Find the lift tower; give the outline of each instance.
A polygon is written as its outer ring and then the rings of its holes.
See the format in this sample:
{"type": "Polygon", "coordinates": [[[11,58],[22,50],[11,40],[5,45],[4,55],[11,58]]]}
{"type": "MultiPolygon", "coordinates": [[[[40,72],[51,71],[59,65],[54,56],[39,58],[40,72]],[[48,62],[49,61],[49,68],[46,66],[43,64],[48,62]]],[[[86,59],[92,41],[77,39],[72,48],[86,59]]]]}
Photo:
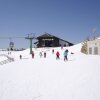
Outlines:
{"type": "Polygon", "coordinates": [[[32,40],[35,39],[36,39],[34,34],[32,33],[28,34],[28,36],[24,39],[29,39],[30,41],[30,54],[32,54],[32,40]]]}

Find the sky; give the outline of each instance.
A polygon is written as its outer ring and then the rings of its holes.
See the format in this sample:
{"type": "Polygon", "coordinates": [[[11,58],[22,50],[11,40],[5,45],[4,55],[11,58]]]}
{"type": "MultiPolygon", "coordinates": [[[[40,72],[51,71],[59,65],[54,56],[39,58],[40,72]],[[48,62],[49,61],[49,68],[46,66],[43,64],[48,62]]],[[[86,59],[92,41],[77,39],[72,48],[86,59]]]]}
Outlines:
{"type": "MultiPolygon", "coordinates": [[[[16,48],[20,48],[24,47],[25,48],[29,47],[29,40],[24,39],[27,35],[31,33],[35,34],[35,36],[39,36],[47,32],[60,38],[73,43],[75,44],[79,43],[84,40],[89,36],[100,35],[100,0],[0,0],[0,44],[0,48],[10,47],[9,46],[10,39],[2,39],[2,37],[24,37],[22,38],[12,38],[11,41],[13,41],[15,45],[16,48]]],[[[34,39],[33,43],[35,41],[34,39]]]]}
{"type": "Polygon", "coordinates": [[[4,51],[0,52],[0,54],[4,54],[14,58],[14,62],[9,62],[5,56],[0,56],[0,65],[5,59],[8,63],[1,65],[0,66],[0,100],[100,100],[100,55],[86,55],[81,53],[80,50],[82,45],[81,43],[70,47],[64,47],[62,50],[60,47],[56,48],[43,48],[33,49],[35,55],[33,60],[31,56],[29,53],[29,49],[27,49],[23,51],[12,51],[11,55],[8,55],[8,51],[4,51]],[[63,54],[63,52],[67,49],[69,50],[68,55],[68,61],[64,61],[63,54]],[[42,57],[40,59],[39,53],[42,51],[43,54],[46,50],[47,55],[46,58],[42,57]],[[58,50],[60,53],[60,59],[56,61],[56,54],[55,54],[58,50]],[[19,58],[20,53],[22,55],[22,59],[19,58]],[[54,54],[52,54],[52,49],[54,49],[54,54]],[[75,52],[72,55],[71,52],[75,52]]]}

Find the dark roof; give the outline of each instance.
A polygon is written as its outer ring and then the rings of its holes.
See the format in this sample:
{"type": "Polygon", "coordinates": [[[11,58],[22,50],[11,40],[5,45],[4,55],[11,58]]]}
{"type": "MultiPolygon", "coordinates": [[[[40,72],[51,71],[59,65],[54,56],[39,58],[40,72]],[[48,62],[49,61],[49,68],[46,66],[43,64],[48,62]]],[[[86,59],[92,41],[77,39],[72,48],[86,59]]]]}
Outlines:
{"type": "Polygon", "coordinates": [[[59,39],[66,42],[70,44],[70,45],[74,45],[74,44],[65,40],[61,39],[59,39]]]}
{"type": "MultiPolygon", "coordinates": [[[[44,38],[44,37],[55,37],[55,36],[52,35],[48,33],[46,31],[45,34],[42,35],[37,37],[37,40],[38,38],[42,38],[43,37],[44,38]]],[[[57,38],[57,37],[56,37],[57,38]]]]}

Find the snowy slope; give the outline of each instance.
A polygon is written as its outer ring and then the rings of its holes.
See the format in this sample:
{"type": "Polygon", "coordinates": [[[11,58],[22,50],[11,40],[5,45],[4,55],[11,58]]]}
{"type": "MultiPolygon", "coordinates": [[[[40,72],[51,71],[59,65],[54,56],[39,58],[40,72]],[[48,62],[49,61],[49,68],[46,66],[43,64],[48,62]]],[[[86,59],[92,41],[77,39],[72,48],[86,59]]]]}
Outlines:
{"type": "Polygon", "coordinates": [[[100,56],[82,54],[80,51],[81,46],[81,42],[80,44],[70,47],[63,48],[63,50],[60,49],[62,48],[45,48],[33,49],[35,53],[35,57],[36,58],[32,59],[28,49],[24,51],[16,52],[12,52],[11,56],[15,58],[15,62],[9,63],[2,66],[0,66],[0,100],[100,100],[100,85],[99,87],[100,81],[100,56]],[[63,59],[63,53],[66,48],[70,51],[68,57],[69,61],[64,62],[63,59]],[[52,53],[52,49],[53,49],[60,52],[60,60],[56,60],[55,52],[53,55],[52,53]],[[41,58],[39,57],[39,53],[40,51],[48,53],[47,54],[47,58],[41,58]],[[18,59],[20,54],[22,54],[23,58],[22,60],[18,59]],[[72,52],[75,54],[70,54],[72,52]]]}

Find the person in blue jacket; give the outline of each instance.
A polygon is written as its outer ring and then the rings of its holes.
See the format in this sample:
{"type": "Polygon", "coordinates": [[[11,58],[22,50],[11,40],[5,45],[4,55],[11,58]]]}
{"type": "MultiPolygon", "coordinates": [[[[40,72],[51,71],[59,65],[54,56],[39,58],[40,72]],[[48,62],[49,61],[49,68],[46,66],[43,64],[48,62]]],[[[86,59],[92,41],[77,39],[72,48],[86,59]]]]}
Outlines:
{"type": "Polygon", "coordinates": [[[68,59],[67,55],[68,57],[68,52],[67,48],[64,52],[64,61],[67,61],[68,59]]]}

